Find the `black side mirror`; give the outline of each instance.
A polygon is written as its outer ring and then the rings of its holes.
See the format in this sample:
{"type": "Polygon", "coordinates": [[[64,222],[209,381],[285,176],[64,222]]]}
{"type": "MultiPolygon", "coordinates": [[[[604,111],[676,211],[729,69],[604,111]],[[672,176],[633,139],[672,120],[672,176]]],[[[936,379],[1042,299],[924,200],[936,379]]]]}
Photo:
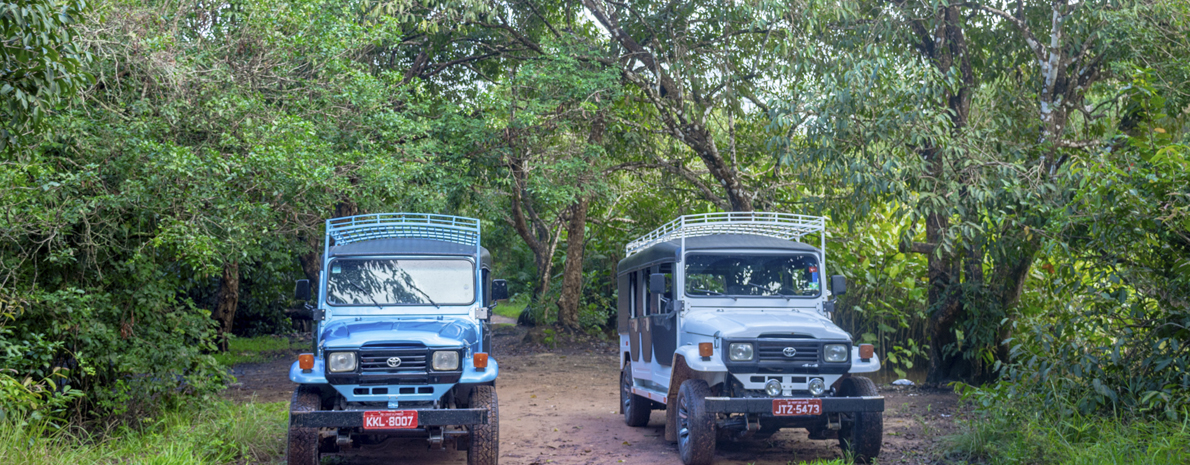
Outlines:
{"type": "Polygon", "coordinates": [[[492,297],[490,298],[493,302],[501,300],[506,300],[509,298],[507,284],[506,280],[500,279],[496,279],[492,281],[491,288],[492,297]]]}
{"type": "Polygon", "coordinates": [[[301,279],[295,281],[295,295],[297,299],[302,301],[306,301],[310,300],[311,296],[311,292],[310,281],[307,279],[301,279]]]}
{"type": "Polygon", "coordinates": [[[846,278],[841,275],[833,275],[831,278],[831,290],[833,294],[837,296],[846,294],[847,290],[846,278]]]}
{"type": "Polygon", "coordinates": [[[665,275],[661,273],[654,273],[650,275],[649,285],[649,289],[650,293],[665,293],[665,275]]]}

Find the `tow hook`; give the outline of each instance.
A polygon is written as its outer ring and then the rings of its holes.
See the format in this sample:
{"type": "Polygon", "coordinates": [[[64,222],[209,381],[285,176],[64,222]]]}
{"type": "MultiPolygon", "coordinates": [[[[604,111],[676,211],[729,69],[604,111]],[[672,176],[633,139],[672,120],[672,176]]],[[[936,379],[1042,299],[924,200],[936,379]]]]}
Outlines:
{"type": "Polygon", "coordinates": [[[841,429],[841,414],[837,413],[832,413],[827,415],[827,422],[826,426],[828,430],[837,431],[841,429]]]}
{"type": "Polygon", "coordinates": [[[352,448],[353,444],[350,431],[346,429],[339,429],[336,435],[336,446],[341,450],[346,450],[352,448]]]}

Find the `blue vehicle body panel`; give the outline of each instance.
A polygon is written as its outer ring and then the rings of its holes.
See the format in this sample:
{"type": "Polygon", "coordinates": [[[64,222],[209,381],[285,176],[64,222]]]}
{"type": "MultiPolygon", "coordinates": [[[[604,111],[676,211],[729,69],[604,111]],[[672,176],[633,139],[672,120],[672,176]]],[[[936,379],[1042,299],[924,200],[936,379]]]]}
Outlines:
{"type": "Polygon", "coordinates": [[[342,348],[358,348],[368,343],[396,341],[405,342],[421,342],[429,348],[459,348],[470,349],[479,343],[479,335],[476,323],[465,319],[448,317],[438,318],[419,318],[397,319],[373,317],[357,321],[351,320],[332,320],[323,325],[320,338],[322,350],[342,348]]]}

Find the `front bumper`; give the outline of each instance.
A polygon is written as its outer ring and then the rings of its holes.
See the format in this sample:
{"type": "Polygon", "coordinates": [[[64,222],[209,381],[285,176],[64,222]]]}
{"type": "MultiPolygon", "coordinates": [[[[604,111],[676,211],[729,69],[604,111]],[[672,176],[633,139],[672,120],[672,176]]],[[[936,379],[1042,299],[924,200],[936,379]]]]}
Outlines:
{"type": "MultiPolygon", "coordinates": [[[[708,397],[704,401],[706,410],[711,413],[738,413],[773,414],[774,400],[783,399],[796,399],[792,397],[762,398],[748,398],[708,397]]],[[[822,414],[835,413],[872,412],[884,412],[884,396],[872,396],[870,397],[828,397],[818,398],[822,403],[822,414]]]]}
{"type": "MultiPolygon", "coordinates": [[[[364,426],[363,414],[365,410],[338,410],[332,411],[289,412],[289,426],[302,427],[331,428],[360,428],[364,426]]],[[[488,423],[487,409],[406,409],[418,411],[418,427],[445,426],[461,426],[488,423]]]]}

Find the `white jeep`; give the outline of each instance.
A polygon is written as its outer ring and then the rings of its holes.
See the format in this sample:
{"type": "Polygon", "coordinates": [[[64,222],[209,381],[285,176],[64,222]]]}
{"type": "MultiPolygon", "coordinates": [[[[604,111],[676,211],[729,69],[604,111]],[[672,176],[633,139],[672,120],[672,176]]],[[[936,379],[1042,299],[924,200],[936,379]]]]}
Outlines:
{"type": "Polygon", "coordinates": [[[811,439],[837,439],[847,455],[864,463],[881,452],[884,401],[871,380],[854,374],[875,372],[881,367],[871,345],[856,345],[849,334],[830,321],[834,303],[829,297],[844,294],[846,285],[843,276],[831,276],[831,290],[825,289],[825,218],[777,213],[722,213],[683,216],[630,243],[617,267],[621,381],[621,412],[629,426],[647,425],[652,409],[666,409],[666,440],[676,441],[682,461],[687,465],[712,463],[716,440],[768,436],[783,428],[807,428],[811,439]],[[807,233],[820,235],[821,249],[799,241],[807,233]]]}

